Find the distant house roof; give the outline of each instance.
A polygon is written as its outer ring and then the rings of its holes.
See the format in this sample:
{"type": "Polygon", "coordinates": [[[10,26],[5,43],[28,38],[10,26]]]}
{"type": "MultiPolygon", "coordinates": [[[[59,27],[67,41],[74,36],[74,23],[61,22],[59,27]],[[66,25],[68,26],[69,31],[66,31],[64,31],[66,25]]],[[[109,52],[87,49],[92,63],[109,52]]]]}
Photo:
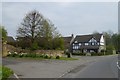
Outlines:
{"type": "Polygon", "coordinates": [[[15,42],[14,38],[11,36],[7,36],[7,42],[15,42]]]}
{"type": "Polygon", "coordinates": [[[64,45],[65,49],[69,49],[70,46],[72,41],[73,41],[74,37],[72,33],[72,35],[67,37],[62,37],[64,41],[64,45]]]}
{"type": "Polygon", "coordinates": [[[74,40],[74,41],[83,42],[87,42],[92,38],[94,38],[98,41],[100,41],[100,39],[102,35],[103,34],[91,34],[89,35],[77,35],[74,40]]]}
{"type": "Polygon", "coordinates": [[[65,43],[70,43],[72,39],[72,36],[68,36],[70,37],[62,37],[65,43]]]}

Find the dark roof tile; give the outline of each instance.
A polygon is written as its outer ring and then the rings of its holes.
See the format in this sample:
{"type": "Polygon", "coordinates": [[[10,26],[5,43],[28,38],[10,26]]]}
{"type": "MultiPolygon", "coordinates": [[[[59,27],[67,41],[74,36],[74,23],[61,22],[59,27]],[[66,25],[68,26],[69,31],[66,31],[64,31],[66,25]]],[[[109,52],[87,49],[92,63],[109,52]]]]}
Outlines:
{"type": "Polygon", "coordinates": [[[14,38],[11,36],[7,36],[7,42],[15,42],[14,38]]]}
{"type": "Polygon", "coordinates": [[[92,34],[88,35],[77,35],[74,40],[74,41],[83,42],[87,42],[92,38],[94,38],[98,41],[100,41],[101,35],[103,34],[92,34]]]}

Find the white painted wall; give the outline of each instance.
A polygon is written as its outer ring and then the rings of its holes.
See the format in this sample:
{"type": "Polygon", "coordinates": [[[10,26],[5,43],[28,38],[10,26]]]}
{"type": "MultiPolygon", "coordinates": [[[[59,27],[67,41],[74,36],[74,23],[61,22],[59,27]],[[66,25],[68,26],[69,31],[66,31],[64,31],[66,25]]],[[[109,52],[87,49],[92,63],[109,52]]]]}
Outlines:
{"type": "Polygon", "coordinates": [[[103,36],[102,34],[100,41],[100,45],[105,45],[105,41],[103,36]]]}

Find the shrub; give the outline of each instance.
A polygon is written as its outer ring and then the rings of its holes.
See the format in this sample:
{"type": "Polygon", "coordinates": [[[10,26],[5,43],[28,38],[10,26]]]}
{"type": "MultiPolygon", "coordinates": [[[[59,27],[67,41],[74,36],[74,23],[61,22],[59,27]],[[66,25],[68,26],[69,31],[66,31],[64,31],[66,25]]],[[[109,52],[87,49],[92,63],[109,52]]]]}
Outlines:
{"type": "Polygon", "coordinates": [[[44,58],[48,59],[50,57],[47,55],[45,55],[44,58]]]}
{"type": "Polygon", "coordinates": [[[36,57],[39,58],[43,58],[45,56],[41,54],[36,54],[36,57]]]}
{"type": "Polygon", "coordinates": [[[24,56],[23,54],[19,54],[19,56],[20,58],[24,56]]]}
{"type": "Polygon", "coordinates": [[[39,49],[38,43],[37,42],[33,42],[35,43],[32,43],[31,48],[31,50],[35,50],[39,49]]]}
{"type": "Polygon", "coordinates": [[[57,54],[56,59],[60,59],[60,56],[58,55],[57,54]]]}
{"type": "Polygon", "coordinates": [[[18,56],[16,55],[18,54],[13,53],[9,56],[14,57],[18,56]]]}
{"type": "Polygon", "coordinates": [[[33,53],[32,55],[31,53],[31,57],[35,58],[36,56],[37,55],[33,53]]]}
{"type": "Polygon", "coordinates": [[[49,59],[50,59],[54,56],[50,55],[49,59]]]}
{"type": "Polygon", "coordinates": [[[23,57],[28,57],[28,54],[24,54],[23,57]]]}
{"type": "Polygon", "coordinates": [[[92,52],[91,55],[92,56],[98,56],[98,53],[96,53],[92,52]]]}
{"type": "Polygon", "coordinates": [[[96,54],[99,56],[105,55],[104,54],[104,52],[101,52],[96,54]]]}
{"type": "Polygon", "coordinates": [[[72,55],[84,56],[87,54],[85,53],[72,53],[72,55]]]}
{"type": "Polygon", "coordinates": [[[32,53],[28,53],[30,54],[24,54],[24,57],[31,57],[35,58],[36,56],[36,54],[32,53]]]}
{"type": "Polygon", "coordinates": [[[86,53],[86,56],[91,56],[91,53],[86,53]]]}
{"type": "Polygon", "coordinates": [[[11,54],[7,54],[8,58],[11,54]]]}
{"type": "Polygon", "coordinates": [[[110,51],[111,52],[107,51],[109,52],[105,52],[105,55],[111,55],[114,54],[110,51]]]}

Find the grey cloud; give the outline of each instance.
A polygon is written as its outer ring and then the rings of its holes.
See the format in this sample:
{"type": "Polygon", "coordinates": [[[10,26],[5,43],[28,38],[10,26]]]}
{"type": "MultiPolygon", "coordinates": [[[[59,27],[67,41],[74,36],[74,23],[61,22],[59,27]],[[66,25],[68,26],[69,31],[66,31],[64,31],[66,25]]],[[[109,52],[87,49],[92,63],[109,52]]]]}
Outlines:
{"type": "Polygon", "coordinates": [[[26,13],[34,9],[38,10],[41,13],[47,18],[49,18],[57,27],[60,32],[64,36],[72,34],[72,33],[77,34],[83,34],[92,33],[93,31],[97,31],[101,32],[103,31],[112,30],[115,32],[117,32],[117,3],[81,3],[68,3],[64,4],[60,3],[48,3],[50,2],[44,3],[28,3],[24,2],[26,3],[4,3],[3,8],[3,24],[7,29],[9,33],[9,35],[13,35],[14,36],[16,35],[16,31],[19,25],[26,13]]]}

